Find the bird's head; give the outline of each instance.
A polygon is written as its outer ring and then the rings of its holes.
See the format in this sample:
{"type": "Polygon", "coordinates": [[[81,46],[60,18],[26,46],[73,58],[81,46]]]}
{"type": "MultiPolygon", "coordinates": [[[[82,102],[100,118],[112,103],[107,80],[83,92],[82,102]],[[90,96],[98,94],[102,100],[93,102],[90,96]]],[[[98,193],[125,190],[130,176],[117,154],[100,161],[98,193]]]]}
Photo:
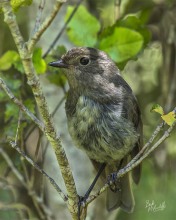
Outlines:
{"type": "Polygon", "coordinates": [[[86,90],[88,88],[91,90],[93,90],[103,86],[104,86],[105,88],[107,83],[108,85],[111,78],[115,74],[119,74],[119,72],[116,66],[113,61],[109,58],[105,52],[99,50],[94,48],[84,47],[75,47],[70,50],[65,54],[59,60],[49,63],[49,65],[55,67],[59,68],[63,68],[69,83],[70,88],[74,89],[81,88],[86,90]]]}

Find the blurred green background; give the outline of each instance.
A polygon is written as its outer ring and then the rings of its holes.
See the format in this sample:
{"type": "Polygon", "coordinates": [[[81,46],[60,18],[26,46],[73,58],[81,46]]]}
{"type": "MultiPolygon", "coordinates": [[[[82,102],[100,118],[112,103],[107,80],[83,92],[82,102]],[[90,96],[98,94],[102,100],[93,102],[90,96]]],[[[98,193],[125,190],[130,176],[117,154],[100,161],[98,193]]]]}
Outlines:
{"type": "MultiPolygon", "coordinates": [[[[45,95],[49,104],[50,112],[54,112],[53,116],[71,164],[79,193],[83,195],[94,176],[93,169],[86,155],[75,148],[68,134],[64,109],[64,97],[68,88],[67,81],[60,70],[54,70],[47,66],[47,63],[61,56],[67,50],[74,46],[87,46],[96,47],[107,52],[117,64],[125,80],[129,83],[137,97],[141,109],[144,128],[144,144],[148,140],[156,127],[161,121],[160,115],[149,111],[155,103],[161,105],[166,113],[172,111],[176,104],[176,0],[112,0],[108,1],[104,0],[93,1],[93,0],[82,1],[74,16],[50,53],[45,54],[77,4],[77,0],[73,0],[63,5],[57,17],[40,40],[34,52],[33,59],[35,68],[40,78],[45,95]]],[[[7,96],[0,90],[0,220],[21,219],[70,219],[65,205],[45,179],[40,175],[26,162],[21,158],[15,150],[11,149],[7,142],[7,137],[15,137],[17,126],[20,120],[18,143],[20,147],[52,176],[63,189],[64,187],[53,152],[48,146],[46,139],[41,137],[38,130],[32,123],[14,104],[10,102],[7,96]],[[24,178],[27,188],[16,178],[9,163],[9,160],[24,178]],[[42,200],[42,205],[38,203],[36,198],[30,194],[30,190],[35,192],[42,200]],[[35,158],[37,145],[40,148],[37,159],[35,158]]],[[[174,130],[171,136],[143,162],[143,169],[142,176],[139,186],[133,186],[136,204],[134,213],[128,214],[120,210],[116,213],[106,213],[104,203],[104,197],[94,201],[88,211],[87,219],[146,220],[158,219],[162,220],[175,218],[176,210],[174,206],[176,199],[176,190],[175,186],[176,178],[176,135],[174,130]]],[[[0,75],[6,82],[15,95],[33,112],[38,115],[36,105],[30,88],[27,84],[22,65],[9,29],[3,20],[3,15],[1,11],[0,16],[0,75]]],[[[15,10],[20,29],[26,41],[32,35],[38,8],[40,1],[21,1],[25,6],[15,10]]],[[[45,3],[42,19],[46,17],[52,8],[55,0],[45,3]]]]}

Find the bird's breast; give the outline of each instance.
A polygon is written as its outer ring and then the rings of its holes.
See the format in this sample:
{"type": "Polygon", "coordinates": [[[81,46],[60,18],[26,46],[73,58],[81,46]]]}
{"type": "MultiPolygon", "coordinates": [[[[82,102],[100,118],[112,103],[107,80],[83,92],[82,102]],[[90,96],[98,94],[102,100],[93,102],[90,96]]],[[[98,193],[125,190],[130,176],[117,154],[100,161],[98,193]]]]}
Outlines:
{"type": "Polygon", "coordinates": [[[113,160],[120,160],[133,147],[137,139],[137,136],[131,123],[119,115],[118,106],[116,111],[107,109],[105,107],[91,99],[85,96],[80,96],[77,102],[74,113],[70,118],[68,115],[68,126],[69,132],[75,144],[78,148],[83,149],[87,153],[90,158],[95,160],[99,162],[107,162],[113,160]]]}

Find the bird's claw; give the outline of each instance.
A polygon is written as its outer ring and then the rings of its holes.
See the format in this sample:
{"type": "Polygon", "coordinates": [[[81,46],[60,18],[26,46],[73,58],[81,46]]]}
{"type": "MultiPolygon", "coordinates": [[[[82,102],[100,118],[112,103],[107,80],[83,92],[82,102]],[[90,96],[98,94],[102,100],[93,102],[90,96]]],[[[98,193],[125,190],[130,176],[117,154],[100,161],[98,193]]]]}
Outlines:
{"type": "Polygon", "coordinates": [[[107,183],[108,183],[110,189],[112,189],[110,190],[114,192],[121,191],[121,188],[119,188],[120,179],[117,178],[117,174],[115,173],[110,173],[112,174],[108,175],[107,183]]]}
{"type": "Polygon", "coordinates": [[[80,196],[79,195],[78,208],[78,219],[80,219],[81,211],[81,207],[85,207],[86,199],[88,198],[80,196]]]}
{"type": "Polygon", "coordinates": [[[109,185],[112,181],[114,183],[117,179],[117,174],[115,173],[110,173],[112,174],[108,175],[108,179],[107,180],[109,185]]]}
{"type": "Polygon", "coordinates": [[[86,202],[86,198],[82,196],[79,196],[78,206],[84,206],[85,200],[86,202]]]}

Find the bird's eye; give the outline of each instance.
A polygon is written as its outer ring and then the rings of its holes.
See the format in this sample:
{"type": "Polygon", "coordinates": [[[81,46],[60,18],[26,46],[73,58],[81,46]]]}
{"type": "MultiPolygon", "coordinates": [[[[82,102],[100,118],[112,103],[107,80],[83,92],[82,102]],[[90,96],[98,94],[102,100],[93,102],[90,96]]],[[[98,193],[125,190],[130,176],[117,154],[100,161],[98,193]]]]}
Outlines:
{"type": "Polygon", "coordinates": [[[83,65],[88,65],[90,61],[91,60],[87,57],[82,57],[80,60],[80,64],[83,65]]]}

